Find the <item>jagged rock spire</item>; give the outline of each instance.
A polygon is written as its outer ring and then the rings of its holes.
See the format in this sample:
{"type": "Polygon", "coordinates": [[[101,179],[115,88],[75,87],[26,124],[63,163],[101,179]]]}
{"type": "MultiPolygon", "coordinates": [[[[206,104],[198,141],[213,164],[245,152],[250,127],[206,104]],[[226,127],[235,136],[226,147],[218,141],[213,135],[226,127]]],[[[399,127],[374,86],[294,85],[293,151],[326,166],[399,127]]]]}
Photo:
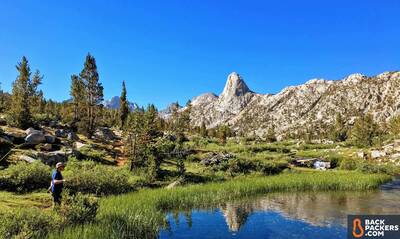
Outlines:
{"type": "Polygon", "coordinates": [[[223,91],[220,96],[222,98],[232,98],[232,97],[245,95],[247,93],[251,92],[251,91],[246,84],[239,74],[235,72],[233,72],[228,76],[226,84],[223,91]]]}

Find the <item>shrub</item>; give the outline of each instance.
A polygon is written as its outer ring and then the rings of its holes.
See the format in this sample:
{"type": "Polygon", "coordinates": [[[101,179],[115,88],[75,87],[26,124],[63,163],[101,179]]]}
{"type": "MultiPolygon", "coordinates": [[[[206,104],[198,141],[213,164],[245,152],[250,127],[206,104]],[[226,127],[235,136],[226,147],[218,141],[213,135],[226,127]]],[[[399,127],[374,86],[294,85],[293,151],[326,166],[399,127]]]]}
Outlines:
{"type": "Polygon", "coordinates": [[[330,161],[331,167],[331,168],[335,168],[339,166],[341,159],[342,161],[342,156],[338,155],[331,155],[328,157],[326,158],[330,161]]]}
{"type": "Polygon", "coordinates": [[[11,191],[20,192],[27,192],[32,191],[38,189],[46,188],[50,185],[51,177],[51,168],[38,161],[29,164],[24,162],[20,162],[14,165],[12,165],[6,169],[0,172],[0,187],[7,190],[11,191]]]}
{"type": "Polygon", "coordinates": [[[201,160],[199,156],[194,154],[191,154],[187,156],[186,161],[189,162],[200,162],[201,160]]]}
{"type": "Polygon", "coordinates": [[[17,209],[10,212],[0,212],[0,238],[45,238],[50,231],[51,230],[60,228],[61,222],[61,218],[54,213],[43,213],[40,209],[34,208],[29,209],[17,209]]]}
{"type": "Polygon", "coordinates": [[[130,175],[127,169],[103,165],[91,161],[80,162],[71,157],[64,173],[64,177],[66,180],[65,187],[69,189],[73,193],[79,192],[86,193],[90,193],[98,195],[120,194],[132,190],[132,186],[129,182],[130,175]]]}
{"type": "Polygon", "coordinates": [[[347,158],[342,160],[341,160],[340,164],[339,169],[344,170],[353,170],[357,169],[357,162],[358,164],[357,160],[351,158],[347,158]]]}
{"type": "Polygon", "coordinates": [[[90,160],[98,162],[102,162],[106,155],[104,152],[91,148],[93,147],[87,146],[83,146],[79,151],[81,155],[81,159],[82,158],[86,160],[90,160]]]}
{"type": "Polygon", "coordinates": [[[185,165],[183,159],[178,159],[177,161],[177,165],[176,163],[177,167],[178,175],[180,176],[184,176],[184,175],[186,171],[185,165]]]}
{"type": "Polygon", "coordinates": [[[365,161],[359,161],[358,165],[357,166],[357,170],[366,173],[376,173],[393,175],[395,172],[396,171],[394,166],[388,165],[379,164],[375,162],[367,161],[363,160],[365,161]]]}
{"type": "Polygon", "coordinates": [[[285,161],[268,161],[266,162],[262,162],[258,165],[257,170],[257,171],[261,172],[266,175],[269,175],[281,173],[284,169],[288,168],[288,163],[285,161]]]}
{"type": "Polygon", "coordinates": [[[238,159],[239,158],[234,158],[228,162],[228,166],[227,171],[232,176],[234,176],[236,174],[244,174],[249,173],[252,169],[253,171],[255,167],[254,167],[255,165],[248,160],[238,159]]]}
{"type": "Polygon", "coordinates": [[[288,167],[288,163],[285,161],[266,161],[250,160],[236,159],[237,158],[230,160],[228,165],[227,172],[229,172],[232,177],[236,174],[246,174],[252,172],[250,171],[256,172],[260,172],[266,175],[278,174],[288,167]]]}
{"type": "Polygon", "coordinates": [[[60,212],[64,219],[67,224],[71,225],[88,223],[94,221],[97,213],[98,207],[98,201],[97,199],[81,193],[78,193],[74,195],[70,195],[64,192],[64,202],[62,205],[60,212]]]}
{"type": "Polygon", "coordinates": [[[378,164],[380,163],[365,160],[345,159],[344,159],[340,162],[340,166],[339,168],[343,170],[356,170],[365,173],[377,173],[384,174],[393,175],[397,173],[396,168],[395,166],[388,164],[387,165],[383,164],[378,164]]]}

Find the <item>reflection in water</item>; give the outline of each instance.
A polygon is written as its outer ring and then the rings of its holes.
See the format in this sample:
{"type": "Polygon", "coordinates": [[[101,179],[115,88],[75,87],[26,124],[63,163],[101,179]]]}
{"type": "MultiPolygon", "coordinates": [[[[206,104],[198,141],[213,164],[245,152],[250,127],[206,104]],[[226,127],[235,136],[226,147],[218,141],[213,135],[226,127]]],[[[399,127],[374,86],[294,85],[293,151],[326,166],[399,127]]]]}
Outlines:
{"type": "Polygon", "coordinates": [[[225,218],[227,224],[229,228],[229,230],[234,232],[239,231],[240,227],[245,223],[248,217],[253,211],[254,210],[252,205],[247,203],[228,203],[225,205],[221,206],[221,210],[225,218]]]}
{"type": "Polygon", "coordinates": [[[273,193],[260,197],[225,203],[211,210],[188,210],[184,212],[177,212],[169,214],[169,222],[175,224],[168,230],[171,234],[160,233],[161,238],[212,238],[230,238],[234,236],[238,238],[246,238],[253,236],[258,236],[276,238],[284,238],[289,235],[303,238],[324,233],[328,236],[333,235],[338,238],[345,237],[346,218],[348,214],[400,214],[400,207],[398,203],[400,199],[400,181],[396,181],[390,184],[383,186],[381,190],[362,192],[314,192],[292,193],[273,193]],[[186,221],[185,225],[179,224],[179,218],[186,221]],[[285,230],[278,229],[283,226],[285,230]],[[200,236],[196,236],[198,231],[200,236]]]}
{"type": "Polygon", "coordinates": [[[231,231],[238,231],[243,223],[244,223],[251,213],[259,211],[273,211],[278,212],[285,217],[298,220],[301,220],[316,226],[329,226],[336,224],[346,225],[346,218],[348,214],[400,214],[400,208],[399,203],[400,195],[399,191],[385,191],[351,192],[318,192],[296,193],[276,193],[270,194],[261,198],[232,203],[228,203],[221,207],[223,213],[226,221],[231,231]]]}

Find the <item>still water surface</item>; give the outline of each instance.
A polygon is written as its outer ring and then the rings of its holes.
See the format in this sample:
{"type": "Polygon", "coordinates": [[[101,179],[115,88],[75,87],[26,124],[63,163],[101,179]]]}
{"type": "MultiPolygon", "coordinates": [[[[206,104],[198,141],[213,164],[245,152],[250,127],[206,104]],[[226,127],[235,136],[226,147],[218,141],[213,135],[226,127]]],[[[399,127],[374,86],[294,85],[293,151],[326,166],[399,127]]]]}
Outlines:
{"type": "Polygon", "coordinates": [[[160,232],[159,237],[163,239],[194,238],[216,238],[220,239],[231,238],[269,238],[274,239],[293,238],[300,239],[319,238],[323,239],[346,238],[346,219],[348,214],[400,214],[400,180],[396,180],[388,184],[382,186],[379,190],[363,192],[314,192],[292,193],[273,193],[260,197],[226,203],[210,209],[195,209],[170,213],[166,216],[170,226],[160,232]]]}

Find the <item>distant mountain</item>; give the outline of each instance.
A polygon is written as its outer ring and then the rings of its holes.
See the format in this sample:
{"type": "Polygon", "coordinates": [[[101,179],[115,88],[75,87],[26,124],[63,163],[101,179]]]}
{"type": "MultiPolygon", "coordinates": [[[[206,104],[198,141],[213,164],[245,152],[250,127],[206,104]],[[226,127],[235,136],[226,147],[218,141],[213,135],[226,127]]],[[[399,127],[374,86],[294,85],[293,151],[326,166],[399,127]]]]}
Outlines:
{"type": "Polygon", "coordinates": [[[180,111],[182,109],[182,105],[181,107],[178,102],[174,103],[173,103],[169,105],[166,109],[162,110],[159,111],[160,118],[161,117],[165,119],[169,118],[173,112],[175,110],[180,111]]]}
{"type": "MultiPolygon", "coordinates": [[[[120,107],[120,97],[118,96],[114,96],[109,100],[105,100],[104,102],[104,106],[105,108],[114,109],[119,109],[120,107]]],[[[138,107],[137,104],[130,102],[128,102],[129,107],[131,111],[138,107]]]]}
{"type": "MultiPolygon", "coordinates": [[[[256,135],[263,136],[272,126],[279,137],[299,134],[307,130],[315,134],[320,134],[322,129],[326,129],[334,123],[336,113],[340,113],[349,125],[354,124],[354,119],[363,114],[371,113],[377,121],[382,122],[389,120],[393,115],[400,114],[400,71],[382,73],[376,76],[369,77],[361,74],[352,74],[340,80],[313,79],[301,85],[287,87],[277,94],[258,94],[251,91],[240,75],[234,72],[229,75],[223,92],[218,96],[212,93],[203,94],[192,99],[191,122],[198,127],[204,122],[207,128],[211,128],[223,124],[229,125],[235,131],[247,135],[256,135]]],[[[168,117],[169,111],[165,111],[163,117],[168,117]]]]}

